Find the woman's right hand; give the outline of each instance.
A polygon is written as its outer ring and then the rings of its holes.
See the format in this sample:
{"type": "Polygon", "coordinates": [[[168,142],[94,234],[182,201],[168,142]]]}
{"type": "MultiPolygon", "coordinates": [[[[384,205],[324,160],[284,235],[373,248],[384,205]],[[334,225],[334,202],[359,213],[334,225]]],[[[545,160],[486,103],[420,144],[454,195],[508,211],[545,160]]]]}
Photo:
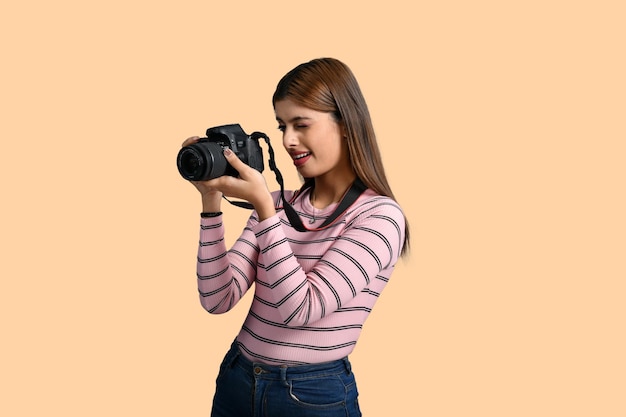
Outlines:
{"type": "MultiPolygon", "coordinates": [[[[202,197],[203,212],[217,212],[221,211],[221,207],[222,193],[216,189],[207,185],[207,181],[188,181],[193,184],[200,193],[202,197]]],[[[183,142],[182,147],[191,145],[197,142],[201,138],[198,136],[193,136],[188,138],[183,142]]]]}

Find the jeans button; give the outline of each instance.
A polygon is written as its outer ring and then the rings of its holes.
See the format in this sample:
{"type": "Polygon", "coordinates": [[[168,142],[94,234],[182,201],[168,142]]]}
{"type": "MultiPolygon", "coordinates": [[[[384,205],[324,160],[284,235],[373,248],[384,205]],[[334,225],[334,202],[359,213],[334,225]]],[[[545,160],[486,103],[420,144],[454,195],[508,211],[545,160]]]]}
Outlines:
{"type": "Polygon", "coordinates": [[[257,367],[254,368],[254,374],[257,375],[261,374],[262,372],[262,368],[257,366],[257,367]]]}

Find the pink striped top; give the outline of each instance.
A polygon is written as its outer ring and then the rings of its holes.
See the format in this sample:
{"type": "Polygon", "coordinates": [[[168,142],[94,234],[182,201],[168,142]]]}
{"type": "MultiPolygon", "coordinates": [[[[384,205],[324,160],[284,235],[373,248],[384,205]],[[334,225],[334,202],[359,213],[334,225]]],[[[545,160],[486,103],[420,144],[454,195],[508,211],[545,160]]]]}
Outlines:
{"type": "MultiPolygon", "coordinates": [[[[272,217],[259,222],[254,211],[242,234],[229,251],[225,245],[222,217],[202,218],[198,256],[197,273],[201,304],[208,312],[218,314],[229,311],[255,282],[254,296],[248,315],[237,337],[237,341],[244,355],[252,361],[276,365],[321,363],[346,357],[354,349],[364,323],[390,276],[398,259],[404,239],[404,216],[398,204],[390,198],[380,196],[368,189],[359,198],[334,224],[320,231],[299,232],[292,227],[282,210],[272,217]]],[[[322,210],[315,209],[311,204],[306,190],[293,204],[305,224],[312,228],[320,224],[337,208],[334,204],[322,210]]],[[[286,197],[290,199],[294,192],[286,192],[286,197]]]]}

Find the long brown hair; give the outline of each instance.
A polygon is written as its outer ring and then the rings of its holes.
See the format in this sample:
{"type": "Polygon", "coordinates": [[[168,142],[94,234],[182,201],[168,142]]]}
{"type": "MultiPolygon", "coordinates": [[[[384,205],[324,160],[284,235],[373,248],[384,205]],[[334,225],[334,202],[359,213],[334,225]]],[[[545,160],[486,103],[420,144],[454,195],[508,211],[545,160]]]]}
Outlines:
{"type": "MultiPolygon", "coordinates": [[[[278,100],[289,99],[299,105],[318,111],[331,113],[338,122],[343,125],[347,138],[350,162],[356,174],[366,186],[381,195],[396,199],[387,180],[369,111],[357,80],[348,66],[335,58],[319,58],[299,65],[287,73],[279,82],[272,99],[273,106],[278,100]]],[[[408,253],[410,241],[408,221],[405,216],[405,239],[401,254],[404,255],[408,253]]]]}

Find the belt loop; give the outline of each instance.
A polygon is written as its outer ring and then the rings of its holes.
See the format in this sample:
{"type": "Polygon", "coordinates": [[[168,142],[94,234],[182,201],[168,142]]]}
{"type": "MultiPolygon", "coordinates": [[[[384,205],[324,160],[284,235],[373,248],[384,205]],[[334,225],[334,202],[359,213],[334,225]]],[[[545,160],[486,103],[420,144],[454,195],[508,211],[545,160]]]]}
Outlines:
{"type": "Polygon", "coordinates": [[[343,358],[344,365],[349,376],[350,373],[351,375],[351,364],[348,358],[349,357],[344,357],[346,358],[343,358]]]}
{"type": "Polygon", "coordinates": [[[230,362],[229,366],[231,369],[234,365],[236,361],[240,354],[240,353],[238,350],[230,362]]]}
{"type": "Polygon", "coordinates": [[[234,365],[237,359],[240,355],[241,354],[240,350],[236,341],[231,345],[231,352],[233,352],[234,353],[228,364],[228,368],[232,368],[234,365]]]}
{"type": "Polygon", "coordinates": [[[281,380],[284,386],[289,386],[289,384],[287,380],[287,371],[288,367],[285,365],[284,365],[280,367],[280,372],[281,380]]]}

